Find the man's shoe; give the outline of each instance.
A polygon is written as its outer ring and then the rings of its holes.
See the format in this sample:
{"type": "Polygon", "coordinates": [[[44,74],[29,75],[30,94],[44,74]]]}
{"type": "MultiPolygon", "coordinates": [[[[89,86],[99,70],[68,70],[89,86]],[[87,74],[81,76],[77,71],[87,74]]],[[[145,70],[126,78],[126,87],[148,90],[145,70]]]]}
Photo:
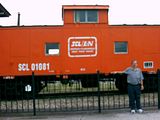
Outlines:
{"type": "Polygon", "coordinates": [[[135,110],[131,110],[131,113],[134,114],[135,114],[135,110]]]}
{"type": "Polygon", "coordinates": [[[137,112],[139,113],[143,113],[143,110],[142,109],[138,109],[137,112]]]}

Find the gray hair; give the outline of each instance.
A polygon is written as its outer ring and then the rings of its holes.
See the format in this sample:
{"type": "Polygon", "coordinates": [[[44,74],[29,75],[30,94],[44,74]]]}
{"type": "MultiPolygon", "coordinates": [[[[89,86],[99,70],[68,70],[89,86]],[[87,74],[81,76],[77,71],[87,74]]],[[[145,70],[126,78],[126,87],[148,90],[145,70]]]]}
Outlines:
{"type": "Polygon", "coordinates": [[[136,58],[135,60],[134,58],[131,62],[132,65],[135,61],[137,62],[136,58]]]}

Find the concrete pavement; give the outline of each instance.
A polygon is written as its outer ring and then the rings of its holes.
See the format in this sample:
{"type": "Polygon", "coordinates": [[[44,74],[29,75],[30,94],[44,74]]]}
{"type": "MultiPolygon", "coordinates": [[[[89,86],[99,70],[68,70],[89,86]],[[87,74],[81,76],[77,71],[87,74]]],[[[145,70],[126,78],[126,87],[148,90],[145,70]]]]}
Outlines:
{"type": "Polygon", "coordinates": [[[104,111],[101,113],[100,114],[96,112],[78,112],[70,113],[72,112],[66,113],[49,113],[43,114],[45,113],[40,114],[40,113],[35,116],[23,114],[17,115],[19,116],[12,115],[8,116],[7,114],[3,116],[2,113],[0,119],[1,120],[32,120],[30,119],[39,120],[160,120],[160,111],[159,111],[156,109],[149,110],[145,110],[144,113],[140,114],[136,113],[137,114],[130,114],[128,110],[124,110],[122,109],[120,110],[104,111]]]}

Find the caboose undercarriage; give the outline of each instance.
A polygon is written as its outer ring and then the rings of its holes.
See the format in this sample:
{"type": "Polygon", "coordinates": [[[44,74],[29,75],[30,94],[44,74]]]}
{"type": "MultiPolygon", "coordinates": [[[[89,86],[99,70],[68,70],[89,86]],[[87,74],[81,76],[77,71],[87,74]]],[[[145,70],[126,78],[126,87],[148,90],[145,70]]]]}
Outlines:
{"type": "MultiPolygon", "coordinates": [[[[99,73],[95,74],[88,74],[68,75],[60,75],[40,76],[34,76],[35,88],[35,92],[37,96],[41,91],[44,88],[49,84],[52,83],[56,83],[56,81],[60,81],[62,85],[67,85],[71,86],[75,81],[80,83],[83,89],[84,88],[91,88],[98,87],[98,82],[107,82],[113,81],[118,91],[122,92],[127,93],[127,76],[124,74],[120,73],[112,74],[108,74],[99,73]]],[[[0,77],[0,94],[1,98],[5,98],[9,99],[14,97],[15,95],[23,98],[27,97],[32,97],[33,93],[33,83],[32,76],[18,76],[11,79],[4,77],[0,77]]],[[[158,75],[157,73],[153,74],[150,74],[146,72],[143,72],[144,78],[144,91],[148,92],[153,91],[157,91],[158,89],[158,75]]]]}

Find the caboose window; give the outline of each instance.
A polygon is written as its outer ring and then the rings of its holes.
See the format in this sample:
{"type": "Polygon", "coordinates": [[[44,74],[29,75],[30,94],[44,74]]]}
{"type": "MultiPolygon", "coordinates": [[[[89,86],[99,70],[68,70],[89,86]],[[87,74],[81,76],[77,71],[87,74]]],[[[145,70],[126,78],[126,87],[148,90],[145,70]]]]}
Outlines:
{"type": "Polygon", "coordinates": [[[46,43],[45,50],[46,55],[59,55],[59,51],[60,53],[59,48],[59,43],[46,43]]]}
{"type": "Polygon", "coordinates": [[[128,52],[128,42],[115,42],[114,45],[114,53],[117,54],[127,54],[128,52]]]}
{"type": "Polygon", "coordinates": [[[144,68],[153,68],[153,61],[145,61],[144,64],[144,68]]]}
{"type": "Polygon", "coordinates": [[[97,23],[98,21],[98,11],[96,10],[75,10],[75,16],[74,14],[75,17],[74,18],[76,23],[97,23]]]}

